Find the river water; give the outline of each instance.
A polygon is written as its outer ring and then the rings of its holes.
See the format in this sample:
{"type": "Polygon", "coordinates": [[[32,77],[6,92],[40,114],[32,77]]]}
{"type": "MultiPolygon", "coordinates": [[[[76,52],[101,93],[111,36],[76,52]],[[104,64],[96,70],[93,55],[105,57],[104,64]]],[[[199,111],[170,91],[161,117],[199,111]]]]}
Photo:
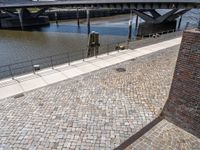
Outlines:
{"type": "MultiPolygon", "coordinates": [[[[82,49],[86,49],[87,45],[88,36],[87,35],[87,30],[86,21],[81,19],[81,24],[80,28],[78,28],[75,21],[63,21],[56,25],[54,21],[48,26],[37,29],[33,29],[26,31],[4,30],[0,30],[0,66],[28,60],[37,58],[50,56],[67,52],[73,53],[82,49]]],[[[100,41],[101,45],[106,45],[106,44],[119,42],[127,40],[128,28],[128,20],[130,19],[130,15],[119,15],[119,16],[91,19],[91,31],[95,31],[100,33],[100,41]]],[[[193,10],[183,16],[182,26],[180,27],[184,28],[187,22],[193,23],[197,23],[199,16],[199,10],[193,10]]],[[[133,27],[135,27],[135,16],[133,16],[133,27]]],[[[136,32],[133,32],[133,38],[136,32]]],[[[142,22],[141,18],[138,22],[142,22]]]]}

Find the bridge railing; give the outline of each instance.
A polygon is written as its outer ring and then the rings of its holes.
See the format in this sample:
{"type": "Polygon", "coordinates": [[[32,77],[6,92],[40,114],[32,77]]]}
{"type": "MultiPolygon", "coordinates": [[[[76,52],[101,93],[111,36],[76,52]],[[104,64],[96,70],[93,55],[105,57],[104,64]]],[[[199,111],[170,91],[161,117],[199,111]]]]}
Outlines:
{"type": "MultiPolygon", "coordinates": [[[[19,62],[2,66],[0,66],[0,79],[13,77],[11,78],[13,78],[20,75],[30,73],[36,73],[37,70],[36,65],[40,69],[50,68],[54,69],[54,67],[55,67],[62,64],[66,64],[71,65],[71,62],[78,60],[82,60],[84,61],[88,58],[87,55],[88,50],[86,49],[82,49],[82,50],[74,52],[68,52],[50,56],[46,57],[43,57],[35,59],[19,62]]],[[[97,57],[102,54],[107,54],[108,56],[111,52],[115,51],[119,51],[125,49],[133,49],[152,44],[156,43],[160,41],[164,41],[181,35],[182,31],[175,32],[175,30],[170,30],[165,32],[159,33],[138,39],[134,39],[130,41],[125,41],[115,42],[107,44],[100,46],[98,54],[94,54],[96,55],[93,57],[97,57]],[[167,33],[172,33],[170,34],[165,34],[167,33]]]]}

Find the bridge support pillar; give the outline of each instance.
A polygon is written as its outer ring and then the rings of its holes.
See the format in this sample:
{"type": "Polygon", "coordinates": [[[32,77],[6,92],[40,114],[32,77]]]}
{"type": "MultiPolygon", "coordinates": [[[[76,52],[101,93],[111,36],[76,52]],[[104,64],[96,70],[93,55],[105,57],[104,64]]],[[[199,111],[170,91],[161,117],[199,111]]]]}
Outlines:
{"type": "Polygon", "coordinates": [[[136,16],[135,27],[136,32],[138,27],[138,22],[139,18],[137,14],[136,16]]]}
{"type": "Polygon", "coordinates": [[[58,26],[58,19],[57,12],[56,10],[54,14],[56,23],[58,26]]]}
{"type": "Polygon", "coordinates": [[[87,23],[88,35],[90,34],[90,10],[88,8],[86,11],[87,21],[87,23]]]}
{"type": "Polygon", "coordinates": [[[19,9],[18,14],[20,24],[21,30],[24,30],[23,20],[22,13],[22,9],[19,9]]]}
{"type": "Polygon", "coordinates": [[[178,27],[178,30],[180,30],[182,20],[182,16],[180,16],[178,27]]]}
{"type": "MultiPolygon", "coordinates": [[[[188,11],[190,10],[188,9],[178,11],[178,9],[173,9],[168,12],[167,13],[162,15],[157,12],[157,11],[153,9],[143,10],[138,10],[134,9],[133,12],[144,20],[145,22],[139,24],[138,35],[139,36],[148,36],[151,34],[155,34],[161,32],[172,30],[176,30],[176,19],[181,16],[188,11]],[[147,13],[145,12],[148,12],[152,15],[150,15],[147,13]]],[[[137,22],[136,20],[136,24],[137,26],[137,22]]]]}
{"type": "Polygon", "coordinates": [[[2,14],[2,10],[0,10],[0,29],[1,27],[1,22],[2,14]]]}
{"type": "Polygon", "coordinates": [[[132,20],[129,20],[128,35],[128,40],[130,41],[132,37],[132,20]]]}

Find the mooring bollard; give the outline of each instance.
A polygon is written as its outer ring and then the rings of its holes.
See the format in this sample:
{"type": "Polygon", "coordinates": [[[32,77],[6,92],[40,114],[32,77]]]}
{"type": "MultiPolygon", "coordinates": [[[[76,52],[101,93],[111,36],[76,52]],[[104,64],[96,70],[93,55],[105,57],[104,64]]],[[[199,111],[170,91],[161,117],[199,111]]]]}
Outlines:
{"type": "Polygon", "coordinates": [[[99,52],[100,43],[99,42],[99,33],[93,31],[93,32],[89,34],[88,45],[88,50],[87,57],[96,56],[96,58],[99,52]]]}

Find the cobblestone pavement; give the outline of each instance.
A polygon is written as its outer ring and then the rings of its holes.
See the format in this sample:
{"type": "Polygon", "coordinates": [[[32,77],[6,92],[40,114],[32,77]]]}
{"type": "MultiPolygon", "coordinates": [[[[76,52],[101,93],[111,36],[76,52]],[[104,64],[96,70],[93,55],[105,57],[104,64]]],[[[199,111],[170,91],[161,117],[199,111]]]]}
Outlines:
{"type": "Polygon", "coordinates": [[[148,132],[127,148],[126,150],[171,150],[175,149],[180,150],[199,150],[200,148],[200,139],[199,139],[191,134],[178,127],[171,123],[166,120],[163,120],[155,126],[148,132]]]}
{"type": "Polygon", "coordinates": [[[179,46],[157,52],[112,66],[107,68],[74,78],[49,86],[25,93],[23,97],[15,98],[13,97],[0,100],[0,147],[3,149],[88,149],[112,149],[116,147],[158,116],[167,99],[178,52],[179,46]],[[122,72],[115,71],[117,68],[124,68],[127,70],[117,69],[122,72]]]}

